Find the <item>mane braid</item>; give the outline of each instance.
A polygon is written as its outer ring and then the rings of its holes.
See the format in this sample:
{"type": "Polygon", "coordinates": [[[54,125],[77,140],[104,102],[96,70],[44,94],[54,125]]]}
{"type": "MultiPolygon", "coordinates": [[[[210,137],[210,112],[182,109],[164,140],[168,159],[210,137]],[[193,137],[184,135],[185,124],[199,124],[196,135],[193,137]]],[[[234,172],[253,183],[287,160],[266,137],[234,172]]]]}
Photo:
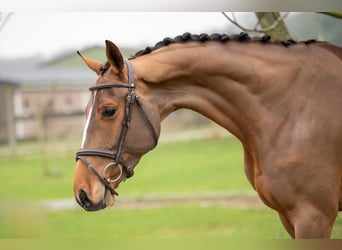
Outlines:
{"type": "MultiPolygon", "coordinates": [[[[133,59],[150,53],[162,47],[164,47],[174,43],[184,43],[193,41],[203,43],[210,41],[214,41],[224,43],[231,41],[246,42],[251,41],[255,42],[268,43],[281,44],[286,47],[290,46],[297,43],[295,40],[291,39],[284,41],[271,41],[271,36],[266,34],[261,37],[257,37],[251,38],[247,32],[241,32],[240,34],[229,36],[228,34],[224,34],[214,33],[210,35],[203,33],[199,35],[193,34],[187,32],[182,35],[179,35],[173,38],[167,37],[162,40],[158,42],[152,47],[148,46],[144,49],[139,51],[128,59],[133,59]]],[[[307,46],[308,45],[316,41],[312,39],[304,42],[307,46]]]]}

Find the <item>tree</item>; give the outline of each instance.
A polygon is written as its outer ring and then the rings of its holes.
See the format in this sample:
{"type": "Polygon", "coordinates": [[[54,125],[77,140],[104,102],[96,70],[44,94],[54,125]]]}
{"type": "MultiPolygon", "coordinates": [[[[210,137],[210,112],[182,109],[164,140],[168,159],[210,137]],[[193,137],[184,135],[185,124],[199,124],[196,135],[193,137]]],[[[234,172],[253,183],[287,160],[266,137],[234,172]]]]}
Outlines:
{"type": "MultiPolygon", "coordinates": [[[[257,21],[254,28],[247,28],[242,26],[237,20],[233,12],[229,15],[223,12],[221,13],[233,24],[239,28],[243,31],[252,32],[256,32],[271,35],[272,38],[282,40],[287,40],[293,38],[289,31],[284,21],[289,13],[282,14],[278,12],[255,12],[256,18],[257,16],[257,21]]],[[[332,17],[338,19],[342,19],[342,13],[338,12],[317,12],[317,13],[332,17]]]]}
{"type": "Polygon", "coordinates": [[[340,19],[342,19],[342,13],[340,12],[318,12],[318,13],[326,15],[340,19]]]}
{"type": "Polygon", "coordinates": [[[285,24],[284,20],[285,16],[281,16],[279,12],[255,12],[256,17],[257,15],[259,25],[263,30],[264,32],[274,38],[282,40],[287,40],[292,38],[285,24]]]}
{"type": "Polygon", "coordinates": [[[272,38],[282,40],[286,40],[291,39],[291,36],[285,24],[284,19],[287,17],[288,13],[286,13],[282,15],[278,12],[255,12],[258,21],[257,22],[254,27],[255,28],[246,28],[240,25],[237,20],[234,14],[235,13],[232,13],[232,17],[223,12],[221,13],[232,23],[241,29],[241,30],[249,32],[257,32],[270,35],[272,38]]]}
{"type": "Polygon", "coordinates": [[[10,18],[13,14],[12,12],[5,14],[7,13],[0,12],[0,33],[1,31],[5,26],[8,22],[10,18]]]}

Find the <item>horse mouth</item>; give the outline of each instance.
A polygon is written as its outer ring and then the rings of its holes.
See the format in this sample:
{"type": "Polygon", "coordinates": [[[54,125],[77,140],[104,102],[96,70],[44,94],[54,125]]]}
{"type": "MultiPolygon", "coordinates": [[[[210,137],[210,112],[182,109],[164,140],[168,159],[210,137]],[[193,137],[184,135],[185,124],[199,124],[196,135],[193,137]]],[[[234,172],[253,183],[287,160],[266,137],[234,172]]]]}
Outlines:
{"type": "Polygon", "coordinates": [[[77,197],[76,195],[75,198],[76,201],[84,210],[89,211],[96,211],[104,209],[107,207],[110,207],[114,205],[114,201],[115,201],[114,195],[110,194],[107,189],[105,189],[103,199],[96,203],[92,202],[88,197],[88,196],[85,191],[81,189],[77,197]]]}

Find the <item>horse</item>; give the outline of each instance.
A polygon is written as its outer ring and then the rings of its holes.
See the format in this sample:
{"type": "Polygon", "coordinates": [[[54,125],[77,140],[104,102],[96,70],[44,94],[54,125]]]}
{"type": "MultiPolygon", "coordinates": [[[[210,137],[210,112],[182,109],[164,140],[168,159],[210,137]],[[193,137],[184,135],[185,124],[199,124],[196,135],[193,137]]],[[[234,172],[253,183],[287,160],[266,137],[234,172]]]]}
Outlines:
{"type": "Polygon", "coordinates": [[[91,96],[86,108],[86,118],[80,150],[76,154],[76,168],[74,178],[74,195],[79,205],[89,212],[112,206],[115,202],[116,190],[121,182],[134,174],[134,169],[143,155],[157,146],[161,121],[171,113],[179,109],[190,109],[207,117],[227,130],[241,142],[244,155],[244,170],[247,178],[264,204],[277,212],[284,227],[292,238],[330,238],[334,222],[342,205],[342,48],[332,43],[314,40],[302,41],[275,41],[269,36],[251,37],[245,32],[236,35],[218,34],[195,34],[185,33],[174,38],[167,37],[152,47],[147,47],[128,59],[124,59],[118,47],[110,41],[105,42],[106,63],[102,63],[78,53],[86,64],[98,77],[95,85],[90,88],[91,96]]]}

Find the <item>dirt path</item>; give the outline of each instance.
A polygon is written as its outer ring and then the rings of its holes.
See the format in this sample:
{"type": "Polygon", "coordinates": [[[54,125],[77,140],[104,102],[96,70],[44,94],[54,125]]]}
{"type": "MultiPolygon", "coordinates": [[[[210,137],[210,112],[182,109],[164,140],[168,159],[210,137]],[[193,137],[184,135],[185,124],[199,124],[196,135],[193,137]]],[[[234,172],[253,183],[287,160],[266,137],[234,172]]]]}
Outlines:
{"type": "MultiPolygon", "coordinates": [[[[265,205],[262,204],[257,195],[253,193],[249,194],[243,193],[245,194],[215,194],[193,195],[167,196],[163,197],[159,196],[134,197],[118,198],[116,204],[112,209],[142,209],[161,208],[173,206],[188,206],[190,205],[204,207],[221,207],[245,209],[250,208],[265,208],[265,205]]],[[[75,209],[79,207],[73,199],[68,199],[66,200],[60,200],[50,201],[42,203],[43,207],[53,211],[75,209]]]]}
{"type": "Polygon", "coordinates": [[[264,205],[260,201],[256,195],[232,195],[222,196],[202,195],[204,196],[175,197],[164,197],[166,198],[158,197],[149,197],[138,199],[125,199],[117,202],[116,207],[120,209],[158,208],[174,206],[184,206],[193,205],[203,207],[219,207],[242,208],[262,208],[264,205]]]}

